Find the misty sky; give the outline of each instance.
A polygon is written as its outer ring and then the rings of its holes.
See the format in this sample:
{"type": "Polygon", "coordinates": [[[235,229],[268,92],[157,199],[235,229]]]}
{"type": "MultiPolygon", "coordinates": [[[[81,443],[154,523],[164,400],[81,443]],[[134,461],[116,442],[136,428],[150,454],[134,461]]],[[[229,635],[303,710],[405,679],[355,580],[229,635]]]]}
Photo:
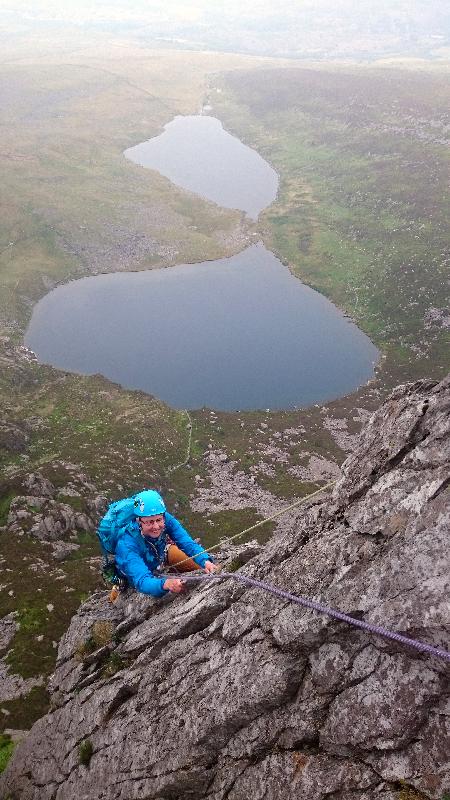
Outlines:
{"type": "Polygon", "coordinates": [[[211,14],[225,18],[240,15],[279,20],[285,15],[293,18],[305,11],[318,18],[328,15],[333,18],[354,14],[358,16],[363,12],[378,17],[401,14],[416,19],[420,17],[429,20],[448,17],[448,3],[441,0],[339,0],[338,4],[335,0],[280,0],[276,4],[271,0],[249,0],[244,4],[239,0],[167,0],[163,3],[159,0],[74,0],[5,0],[1,9],[37,18],[84,19],[99,17],[106,19],[132,19],[136,20],[161,19],[171,16],[174,20],[199,21],[211,14]]]}
{"type": "Polygon", "coordinates": [[[336,57],[360,53],[364,57],[386,55],[419,55],[423,57],[442,57],[438,50],[448,46],[450,21],[448,0],[331,0],[280,0],[276,4],[271,0],[217,0],[144,0],[4,0],[0,9],[0,20],[3,36],[9,29],[13,35],[64,25],[131,35],[148,44],[153,40],[167,41],[191,49],[211,49],[293,57],[336,57]]]}

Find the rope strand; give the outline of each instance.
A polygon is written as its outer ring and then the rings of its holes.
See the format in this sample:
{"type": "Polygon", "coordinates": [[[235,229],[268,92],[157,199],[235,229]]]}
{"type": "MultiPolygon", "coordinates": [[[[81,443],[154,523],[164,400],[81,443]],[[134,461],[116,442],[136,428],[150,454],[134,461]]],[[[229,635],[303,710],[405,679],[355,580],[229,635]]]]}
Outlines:
{"type": "MultiPolygon", "coordinates": [[[[275,519],[296,507],[306,502],[306,501],[336,484],[336,480],[325,485],[307,496],[280,510],[274,514],[245,529],[239,533],[225,539],[210,548],[202,550],[194,556],[193,555],[194,560],[197,556],[202,555],[218,548],[221,548],[230,542],[252,531],[266,523],[275,519]]],[[[176,563],[176,567],[190,560],[192,557],[188,557],[176,563]]]]}
{"type": "MultiPolygon", "coordinates": [[[[252,587],[261,589],[283,599],[314,610],[335,619],[342,621],[376,635],[393,640],[401,644],[450,662],[450,652],[412,638],[407,637],[380,626],[368,623],[328,607],[321,603],[286,591],[259,580],[237,573],[228,573],[224,572],[219,574],[183,575],[182,580],[219,580],[229,578],[233,579],[252,587]]],[[[169,578],[173,576],[163,576],[169,578]]]]}
{"type": "MultiPolygon", "coordinates": [[[[401,644],[444,660],[450,663],[450,652],[412,638],[404,636],[381,626],[375,625],[359,620],[344,613],[328,607],[321,603],[286,591],[254,578],[237,573],[223,573],[197,574],[179,576],[182,581],[221,580],[231,578],[254,588],[258,588],[282,599],[313,610],[371,633],[397,642],[401,644]]],[[[197,554],[200,555],[221,547],[268,522],[273,520],[304,503],[316,495],[335,485],[336,480],[325,485],[314,492],[294,503],[235,535],[226,539],[214,546],[197,554]]],[[[177,567],[191,559],[187,558],[173,565],[177,567]]],[[[174,575],[161,575],[162,578],[171,579],[174,575]]]]}

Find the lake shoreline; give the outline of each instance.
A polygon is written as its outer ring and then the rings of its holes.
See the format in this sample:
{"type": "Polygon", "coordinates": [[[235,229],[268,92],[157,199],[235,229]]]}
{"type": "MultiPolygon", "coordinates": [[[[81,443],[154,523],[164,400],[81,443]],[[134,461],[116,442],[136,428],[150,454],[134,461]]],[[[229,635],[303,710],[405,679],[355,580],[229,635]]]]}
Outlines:
{"type": "Polygon", "coordinates": [[[326,298],[303,284],[260,243],[254,244],[235,256],[198,264],[174,266],[170,269],[111,274],[81,279],[53,290],[36,305],[24,342],[36,354],[39,361],[84,375],[98,373],[125,387],[146,391],[177,409],[198,409],[206,407],[224,411],[266,409],[281,410],[301,408],[318,402],[324,403],[354,390],[372,378],[379,353],[368,338],[326,298]],[[83,327],[79,326],[79,308],[83,310],[83,327]],[[126,314],[127,326],[116,325],[126,314]]]}

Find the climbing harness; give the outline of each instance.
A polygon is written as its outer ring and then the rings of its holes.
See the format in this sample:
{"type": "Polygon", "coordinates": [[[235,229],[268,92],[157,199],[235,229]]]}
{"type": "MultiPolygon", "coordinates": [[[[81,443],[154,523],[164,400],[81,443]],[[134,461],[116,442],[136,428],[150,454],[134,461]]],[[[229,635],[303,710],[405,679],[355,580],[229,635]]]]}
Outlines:
{"type": "MultiPolygon", "coordinates": [[[[237,573],[229,573],[223,572],[219,574],[213,573],[188,576],[183,575],[182,581],[235,579],[251,587],[261,589],[283,599],[314,610],[333,618],[360,628],[370,633],[387,638],[450,662],[450,652],[440,649],[421,641],[404,636],[380,626],[370,624],[328,607],[320,603],[286,591],[259,580],[237,573]]],[[[160,577],[173,577],[164,575],[160,577]]]]}

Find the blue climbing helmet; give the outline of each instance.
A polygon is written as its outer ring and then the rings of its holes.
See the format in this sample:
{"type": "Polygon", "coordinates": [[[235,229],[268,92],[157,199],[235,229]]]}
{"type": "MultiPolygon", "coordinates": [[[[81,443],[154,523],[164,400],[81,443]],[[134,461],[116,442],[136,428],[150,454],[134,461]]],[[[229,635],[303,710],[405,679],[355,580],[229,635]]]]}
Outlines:
{"type": "Polygon", "coordinates": [[[163,499],[156,490],[143,490],[143,491],[134,496],[134,505],[133,510],[136,517],[145,517],[159,515],[165,513],[166,509],[163,499]]]}

